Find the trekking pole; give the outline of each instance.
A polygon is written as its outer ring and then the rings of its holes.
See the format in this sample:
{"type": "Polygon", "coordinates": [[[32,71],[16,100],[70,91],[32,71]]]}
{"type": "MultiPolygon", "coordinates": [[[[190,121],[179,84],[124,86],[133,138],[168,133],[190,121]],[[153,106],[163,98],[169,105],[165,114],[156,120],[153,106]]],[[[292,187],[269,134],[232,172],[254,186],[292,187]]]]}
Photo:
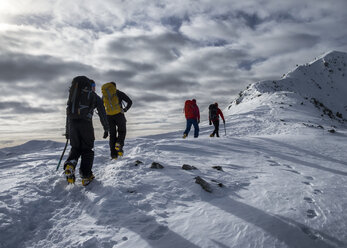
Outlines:
{"type": "Polygon", "coordinates": [[[68,143],[68,139],[67,138],[66,142],[63,152],[61,155],[59,162],[56,168],[56,171],[59,169],[61,162],[67,147],[68,143]]]}
{"type": "Polygon", "coordinates": [[[226,129],[225,122],[222,124],[224,124],[225,136],[228,135],[226,133],[226,129]]]}

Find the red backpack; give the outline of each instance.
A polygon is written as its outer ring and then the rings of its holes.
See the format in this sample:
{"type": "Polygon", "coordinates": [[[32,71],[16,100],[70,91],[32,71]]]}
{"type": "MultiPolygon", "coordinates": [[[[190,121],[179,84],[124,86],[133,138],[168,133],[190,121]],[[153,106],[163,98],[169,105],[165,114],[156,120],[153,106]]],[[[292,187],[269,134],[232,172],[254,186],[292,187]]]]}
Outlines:
{"type": "Polygon", "coordinates": [[[186,119],[192,119],[196,118],[194,108],[194,103],[190,100],[186,100],[184,110],[186,119]]]}

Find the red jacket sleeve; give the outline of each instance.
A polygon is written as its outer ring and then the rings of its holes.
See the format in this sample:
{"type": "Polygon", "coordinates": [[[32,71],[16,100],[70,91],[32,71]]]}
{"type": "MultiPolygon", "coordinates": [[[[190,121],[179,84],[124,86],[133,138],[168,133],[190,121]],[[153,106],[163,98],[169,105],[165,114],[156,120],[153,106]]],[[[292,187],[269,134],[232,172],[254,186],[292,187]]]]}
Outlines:
{"type": "Polygon", "coordinates": [[[221,110],[218,108],[218,113],[221,117],[223,120],[224,123],[225,121],[224,116],[221,110]]]}

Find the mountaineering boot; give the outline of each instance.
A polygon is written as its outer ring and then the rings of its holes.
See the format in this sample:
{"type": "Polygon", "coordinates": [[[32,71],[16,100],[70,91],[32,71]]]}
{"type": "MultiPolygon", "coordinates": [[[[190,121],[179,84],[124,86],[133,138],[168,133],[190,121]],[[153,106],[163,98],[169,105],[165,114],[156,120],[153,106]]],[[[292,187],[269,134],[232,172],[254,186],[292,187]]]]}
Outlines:
{"type": "Polygon", "coordinates": [[[118,158],[118,154],[119,153],[115,152],[116,153],[111,155],[111,159],[117,160],[116,159],[118,158]]]}
{"type": "Polygon", "coordinates": [[[117,156],[118,157],[124,156],[123,155],[123,151],[122,146],[118,143],[116,143],[115,148],[117,156]]]}
{"type": "Polygon", "coordinates": [[[214,136],[213,132],[211,135],[210,133],[210,137],[214,137],[214,136]]]}
{"type": "Polygon", "coordinates": [[[92,173],[91,176],[87,177],[82,177],[82,185],[85,186],[86,186],[92,182],[95,177],[92,173]]]}
{"type": "Polygon", "coordinates": [[[182,138],[185,139],[187,136],[188,135],[184,133],[182,138]]]}
{"type": "Polygon", "coordinates": [[[70,164],[66,164],[65,167],[64,173],[66,177],[68,183],[70,184],[74,184],[75,182],[75,169],[74,165],[70,164]]]}

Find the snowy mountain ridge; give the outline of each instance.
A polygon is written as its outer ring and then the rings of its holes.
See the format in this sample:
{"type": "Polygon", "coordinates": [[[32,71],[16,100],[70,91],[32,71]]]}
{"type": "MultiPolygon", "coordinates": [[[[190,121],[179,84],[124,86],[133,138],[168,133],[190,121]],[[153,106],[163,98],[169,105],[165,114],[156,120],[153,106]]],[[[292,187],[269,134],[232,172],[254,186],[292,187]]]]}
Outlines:
{"type": "Polygon", "coordinates": [[[182,140],[183,129],[176,132],[125,140],[124,157],[116,161],[109,159],[109,146],[107,141],[95,141],[95,156],[93,170],[96,179],[85,188],[77,175],[76,185],[67,185],[62,169],[55,171],[65,144],[49,141],[31,141],[19,146],[0,149],[0,248],[59,248],[63,247],[94,248],[185,248],[248,248],[259,247],[300,248],[304,247],[325,248],[347,248],[347,195],[347,166],[346,143],[347,131],[343,118],[337,117],[337,111],[347,116],[344,110],[347,100],[342,98],[346,88],[343,73],[346,54],[333,52],[307,65],[297,68],[278,81],[268,81],[251,84],[225,112],[226,126],[220,126],[221,138],[209,138],[213,128],[206,123],[202,123],[199,138],[188,137],[182,140]],[[330,109],[334,116],[325,113],[320,103],[330,109]],[[152,167],[153,163],[160,163],[164,168],[152,167]],[[336,129],[336,133],[327,132],[332,128],[336,129]]]}
{"type": "Polygon", "coordinates": [[[300,66],[285,75],[279,80],[270,80],[253,83],[247,87],[247,89],[239,93],[239,97],[232,102],[229,106],[227,112],[228,116],[236,116],[234,114],[249,113],[251,109],[260,115],[267,116],[266,120],[271,120],[272,124],[277,121],[277,125],[272,125],[274,128],[268,131],[268,125],[264,125],[261,131],[264,135],[267,129],[268,133],[279,132],[287,132],[288,128],[281,128],[285,121],[287,125],[295,125],[294,131],[298,129],[301,125],[308,126],[318,126],[330,128],[342,125],[346,122],[347,112],[347,53],[339,52],[334,51],[326,54],[310,63],[300,66]]]}

